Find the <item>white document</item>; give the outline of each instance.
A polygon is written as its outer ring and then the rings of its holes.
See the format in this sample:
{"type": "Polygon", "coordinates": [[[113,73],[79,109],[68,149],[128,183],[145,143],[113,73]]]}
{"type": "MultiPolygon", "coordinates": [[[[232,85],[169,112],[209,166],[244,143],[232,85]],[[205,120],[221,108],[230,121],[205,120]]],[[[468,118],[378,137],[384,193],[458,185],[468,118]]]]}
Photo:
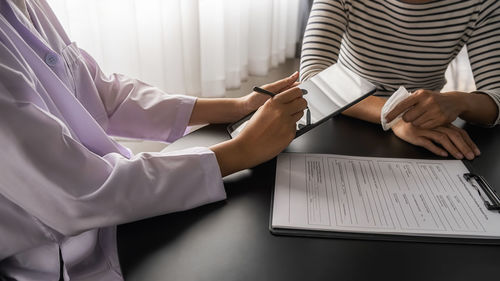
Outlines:
{"type": "Polygon", "coordinates": [[[357,157],[323,154],[309,154],[285,153],[278,156],[272,220],[272,228],[316,230],[343,232],[393,234],[400,235],[499,239],[500,235],[500,212],[487,210],[476,188],[463,178],[463,174],[470,172],[460,160],[428,160],[357,157]]]}

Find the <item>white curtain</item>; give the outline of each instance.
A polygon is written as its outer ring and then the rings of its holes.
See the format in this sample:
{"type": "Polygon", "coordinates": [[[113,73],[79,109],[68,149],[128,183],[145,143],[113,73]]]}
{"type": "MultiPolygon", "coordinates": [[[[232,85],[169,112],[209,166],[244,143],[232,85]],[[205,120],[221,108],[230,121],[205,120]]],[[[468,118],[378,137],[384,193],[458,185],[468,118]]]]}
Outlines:
{"type": "Polygon", "coordinates": [[[186,94],[207,97],[223,97],[226,89],[239,87],[241,82],[251,75],[265,76],[270,68],[284,62],[285,58],[294,56],[298,32],[299,0],[48,0],[70,36],[82,48],[92,54],[106,72],[117,72],[141,79],[170,93],[186,94]]]}

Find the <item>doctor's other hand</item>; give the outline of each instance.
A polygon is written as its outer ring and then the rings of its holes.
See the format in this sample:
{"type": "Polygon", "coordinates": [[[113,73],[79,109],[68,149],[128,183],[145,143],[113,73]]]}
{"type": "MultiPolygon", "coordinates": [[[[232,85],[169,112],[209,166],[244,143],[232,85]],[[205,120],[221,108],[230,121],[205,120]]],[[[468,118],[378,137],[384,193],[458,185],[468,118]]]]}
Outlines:
{"type": "Polygon", "coordinates": [[[425,129],[429,129],[434,128],[448,124],[454,121],[465,110],[464,105],[460,98],[465,93],[457,92],[451,92],[441,93],[422,89],[414,92],[409,97],[402,101],[392,110],[387,114],[387,122],[391,121],[403,112],[403,120],[411,123],[415,126],[425,129]]]}
{"type": "MultiPolygon", "coordinates": [[[[243,112],[242,117],[256,110],[266,102],[271,97],[267,95],[260,93],[254,91],[247,95],[241,98],[243,106],[243,112]]],[[[296,72],[291,75],[287,77],[269,84],[267,84],[260,87],[264,89],[276,94],[278,94],[297,86],[299,83],[295,81],[297,81],[300,73],[296,72]]]]}
{"type": "Polygon", "coordinates": [[[296,123],[302,117],[307,106],[307,102],[302,96],[302,92],[299,88],[295,87],[284,91],[265,102],[257,111],[249,121],[245,128],[236,138],[216,145],[211,147],[215,154],[220,167],[222,176],[255,166],[271,159],[281,152],[294,139],[296,131],[296,123]]]}
{"type": "Polygon", "coordinates": [[[457,159],[463,159],[464,157],[471,160],[480,155],[480,151],[476,145],[471,139],[466,131],[451,124],[437,127],[433,129],[425,129],[417,127],[410,123],[401,120],[392,127],[394,134],[400,138],[412,144],[423,147],[437,155],[444,157],[446,157],[450,154],[457,159]]]}

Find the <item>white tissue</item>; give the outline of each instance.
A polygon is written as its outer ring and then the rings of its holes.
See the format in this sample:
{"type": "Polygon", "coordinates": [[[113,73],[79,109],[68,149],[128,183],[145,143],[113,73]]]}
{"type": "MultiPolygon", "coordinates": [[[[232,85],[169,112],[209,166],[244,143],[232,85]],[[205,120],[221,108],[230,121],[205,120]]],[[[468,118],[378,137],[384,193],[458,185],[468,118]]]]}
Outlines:
{"type": "Polygon", "coordinates": [[[385,131],[389,130],[393,125],[402,119],[402,116],[406,111],[403,112],[399,115],[392,121],[388,123],[387,124],[386,118],[387,114],[393,109],[395,108],[395,106],[405,99],[411,95],[403,86],[400,86],[400,87],[397,91],[392,94],[383,107],[381,113],[381,122],[382,126],[385,131]]]}

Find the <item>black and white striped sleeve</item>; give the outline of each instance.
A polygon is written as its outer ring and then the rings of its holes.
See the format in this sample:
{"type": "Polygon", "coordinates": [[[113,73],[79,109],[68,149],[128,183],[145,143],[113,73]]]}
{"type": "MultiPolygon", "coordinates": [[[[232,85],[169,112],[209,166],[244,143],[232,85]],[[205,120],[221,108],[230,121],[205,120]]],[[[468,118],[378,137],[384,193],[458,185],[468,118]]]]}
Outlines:
{"type": "Polygon", "coordinates": [[[477,90],[488,95],[494,100],[497,105],[499,114],[494,125],[500,124],[500,1],[494,0],[485,1],[481,10],[474,30],[471,37],[467,43],[469,58],[476,85],[477,90]]]}
{"type": "Polygon", "coordinates": [[[347,20],[346,3],[342,0],[315,0],[313,4],[304,36],[302,48],[300,71],[301,81],[306,80],[333,64],[337,61],[342,38],[346,28],[347,20]]]}

